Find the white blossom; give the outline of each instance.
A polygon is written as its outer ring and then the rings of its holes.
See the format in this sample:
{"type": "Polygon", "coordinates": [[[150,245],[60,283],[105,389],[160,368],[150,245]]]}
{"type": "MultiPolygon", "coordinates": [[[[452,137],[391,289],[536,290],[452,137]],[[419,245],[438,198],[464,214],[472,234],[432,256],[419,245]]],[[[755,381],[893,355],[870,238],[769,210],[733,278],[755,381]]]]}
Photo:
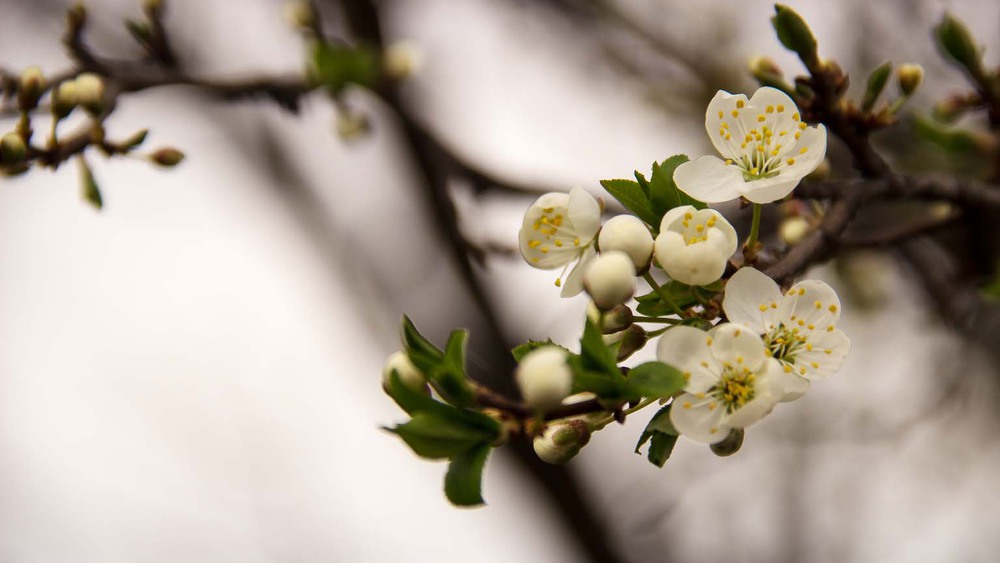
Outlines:
{"type": "Polygon", "coordinates": [[[709,203],[728,201],[742,196],[754,203],[767,203],[784,198],[796,187],[800,180],[819,166],[825,157],[827,137],[824,125],[807,126],[791,98],[776,88],[762,87],[748,100],[745,95],[719,91],[710,103],[706,113],[706,128],[713,144],[722,157],[706,156],[680,165],[673,175],[678,188],[696,199],[709,203]]]}
{"type": "Polygon", "coordinates": [[[531,205],[525,214],[519,236],[520,252],[527,263],[536,268],[549,270],[563,267],[563,273],[556,279],[556,286],[562,286],[561,296],[569,297],[579,294],[583,289],[583,274],[586,267],[596,254],[593,245],[601,221],[601,208],[597,200],[582,188],[576,187],[571,190],[569,194],[556,192],[544,194],[531,205]],[[572,262],[577,263],[563,283],[563,275],[572,262]]]}
{"type": "Polygon", "coordinates": [[[836,327],[841,307],[839,297],[828,284],[817,280],[805,280],[794,285],[783,296],[778,286],[771,278],[753,268],[741,268],[727,283],[722,307],[731,322],[740,324],[761,335],[769,355],[779,361],[783,368],[786,390],[782,400],[793,400],[805,393],[811,380],[819,380],[838,372],[850,350],[850,342],[845,333],[836,327]]]}
{"type": "Polygon", "coordinates": [[[760,337],[741,326],[728,323],[717,326],[708,332],[685,326],[674,327],[661,337],[657,351],[658,359],[682,371],[687,381],[684,393],[675,398],[670,413],[671,422],[680,433],[697,442],[711,444],[725,440],[731,429],[748,427],[768,414],[779,400],[783,391],[781,365],[766,354],[764,344],[760,337]]]}
{"type": "Polygon", "coordinates": [[[738,243],[736,231],[720,213],[711,209],[698,210],[691,206],[680,206],[670,210],[664,215],[654,247],[655,256],[660,265],[671,278],[689,285],[706,285],[714,282],[722,276],[729,258],[736,250],[738,243]]]}
{"type": "Polygon", "coordinates": [[[649,230],[641,220],[631,215],[618,215],[608,220],[601,229],[598,238],[598,245],[601,252],[616,250],[624,252],[632,259],[636,271],[644,271],[648,267],[653,251],[653,238],[649,230]]]}
{"type": "Polygon", "coordinates": [[[604,310],[608,310],[627,301],[634,295],[636,271],[631,258],[624,252],[614,250],[607,252],[603,252],[588,266],[584,276],[584,285],[588,293],[597,307],[604,310]]]}
{"type": "Polygon", "coordinates": [[[525,401],[539,411],[546,411],[561,405],[563,400],[569,395],[572,387],[572,372],[567,362],[567,354],[565,350],[555,346],[543,346],[528,353],[520,362],[515,372],[515,379],[525,401]]]}

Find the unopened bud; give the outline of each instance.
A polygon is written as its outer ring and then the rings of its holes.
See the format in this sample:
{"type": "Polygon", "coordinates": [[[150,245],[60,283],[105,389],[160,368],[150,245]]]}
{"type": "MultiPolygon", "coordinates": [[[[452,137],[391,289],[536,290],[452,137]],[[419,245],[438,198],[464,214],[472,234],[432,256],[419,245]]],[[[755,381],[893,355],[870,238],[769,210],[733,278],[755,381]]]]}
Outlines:
{"type": "Polygon", "coordinates": [[[786,218],[779,227],[779,235],[786,244],[790,246],[794,245],[802,241],[811,230],[809,223],[804,218],[797,216],[786,218]]]}
{"type": "MultiPolygon", "coordinates": [[[[628,306],[620,305],[608,311],[604,312],[603,321],[599,327],[603,335],[622,331],[633,323],[633,312],[628,306]]],[[[587,309],[587,316],[594,324],[598,323],[601,318],[601,312],[593,302],[588,302],[587,309]]]]}
{"type": "Polygon", "coordinates": [[[781,87],[786,87],[782,71],[772,59],[764,56],[757,55],[751,58],[748,63],[748,67],[751,74],[762,86],[781,87]]]}
{"type": "Polygon", "coordinates": [[[654,241],[650,231],[642,221],[634,215],[616,215],[607,221],[601,229],[598,239],[598,246],[601,252],[618,251],[624,252],[632,261],[636,272],[643,272],[647,270],[651,261],[654,241]]]}
{"type": "Polygon", "coordinates": [[[46,80],[40,68],[35,66],[31,66],[23,70],[19,78],[17,99],[19,109],[26,111],[32,109],[37,106],[38,101],[46,88],[46,80]]]}
{"type": "Polygon", "coordinates": [[[898,71],[898,81],[899,87],[904,96],[909,96],[917,89],[921,83],[924,75],[924,70],[922,66],[918,64],[902,64],[898,71]]]}
{"type": "Polygon", "coordinates": [[[590,440],[591,430],[586,422],[576,419],[558,421],[548,425],[542,435],[536,437],[533,441],[533,447],[537,456],[543,461],[552,464],[564,464],[577,455],[590,440]]]}
{"type": "Polygon", "coordinates": [[[149,160],[157,165],[165,167],[171,167],[175,166],[183,160],[185,156],[184,153],[174,148],[167,147],[156,150],[156,151],[149,155],[149,160]]]}
{"type": "Polygon", "coordinates": [[[644,347],[648,339],[647,331],[639,325],[634,324],[620,333],[622,335],[618,349],[617,357],[617,361],[621,362],[628,358],[637,351],[644,347]]]}
{"type": "Polygon", "coordinates": [[[388,387],[391,375],[394,371],[403,385],[414,392],[428,393],[426,376],[413,364],[405,352],[399,351],[390,356],[385,365],[383,371],[383,386],[388,387]]]}
{"type": "Polygon", "coordinates": [[[405,41],[398,41],[388,46],[383,55],[383,68],[385,72],[390,78],[399,79],[406,78],[416,73],[422,64],[422,57],[421,52],[415,44],[405,41]]]}
{"type": "Polygon", "coordinates": [[[969,107],[962,98],[952,96],[935,104],[931,110],[935,119],[942,122],[950,123],[958,119],[969,107]]]}
{"type": "Polygon", "coordinates": [[[77,85],[75,80],[66,80],[57,86],[51,96],[51,110],[56,119],[62,119],[69,115],[76,106],[78,98],[77,93],[77,85]]]}
{"type": "Polygon", "coordinates": [[[26,154],[26,146],[24,140],[21,135],[15,132],[7,132],[0,140],[0,162],[4,165],[14,165],[24,161],[26,154]]]}
{"type": "Polygon", "coordinates": [[[515,378],[522,396],[527,403],[539,411],[546,411],[561,405],[563,400],[570,394],[572,383],[572,372],[567,362],[567,351],[555,346],[544,346],[530,352],[522,359],[515,372],[515,378]]]}
{"type": "Polygon", "coordinates": [[[944,52],[961,65],[973,73],[981,72],[981,54],[966,26],[950,14],[946,13],[941,22],[934,30],[940,47],[944,52]]]}
{"type": "Polygon", "coordinates": [[[307,0],[296,0],[286,5],[285,10],[285,16],[287,21],[292,25],[302,30],[312,30],[317,20],[315,11],[311,3],[307,0]]]}
{"type": "Polygon", "coordinates": [[[103,79],[99,76],[93,73],[82,73],[75,78],[76,88],[77,103],[87,111],[93,115],[100,114],[104,106],[104,99],[105,87],[103,79]]]}
{"type": "Polygon", "coordinates": [[[777,34],[779,41],[788,49],[797,53],[808,69],[812,70],[818,65],[817,42],[809,27],[799,14],[787,6],[780,4],[775,4],[775,15],[771,18],[772,24],[777,34]]]}
{"type": "Polygon", "coordinates": [[[715,443],[710,446],[712,452],[716,455],[722,457],[730,456],[736,453],[741,449],[744,439],[745,431],[741,428],[733,428],[725,439],[719,442],[715,443]]]}
{"type": "Polygon", "coordinates": [[[614,250],[601,253],[589,266],[584,275],[584,287],[593,300],[597,307],[603,310],[609,310],[628,301],[634,295],[636,271],[631,258],[626,253],[614,250]]]}

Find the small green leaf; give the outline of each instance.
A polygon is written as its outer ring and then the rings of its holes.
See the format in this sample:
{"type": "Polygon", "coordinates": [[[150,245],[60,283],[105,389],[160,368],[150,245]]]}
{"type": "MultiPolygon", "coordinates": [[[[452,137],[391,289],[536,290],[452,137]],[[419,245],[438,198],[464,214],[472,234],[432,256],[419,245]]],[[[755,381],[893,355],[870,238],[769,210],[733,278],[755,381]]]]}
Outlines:
{"type": "Polygon", "coordinates": [[[648,181],[643,174],[637,170],[633,172],[637,182],[642,190],[646,196],[646,200],[650,198],[650,187],[648,181]]]}
{"type": "Polygon", "coordinates": [[[992,144],[982,136],[972,132],[960,129],[947,127],[930,119],[917,115],[913,121],[914,130],[918,136],[947,152],[960,154],[969,153],[984,153],[988,151],[992,144]]]}
{"type": "Polygon", "coordinates": [[[486,437],[484,432],[464,425],[454,419],[442,417],[427,412],[418,413],[408,422],[397,426],[388,430],[400,436],[417,455],[430,459],[443,459],[452,457],[467,451],[478,444],[482,443],[486,437]]]}
{"type": "MultiPolygon", "coordinates": [[[[653,291],[647,294],[636,297],[638,304],[636,309],[640,314],[648,316],[666,316],[675,314],[674,309],[660,298],[657,292],[653,291]]],[[[672,280],[660,287],[665,290],[678,306],[683,309],[699,303],[694,287],[672,280]]]]}
{"type": "Polygon", "coordinates": [[[526,343],[520,344],[512,350],[512,354],[516,362],[520,362],[527,354],[541,347],[554,346],[566,350],[565,348],[556,344],[550,339],[543,341],[530,340],[526,343]]]}
{"type": "Polygon", "coordinates": [[[331,45],[317,40],[313,45],[310,72],[311,79],[316,83],[324,85],[332,92],[337,93],[350,84],[355,84],[367,87],[372,86],[377,80],[379,71],[378,60],[372,52],[366,49],[339,45],[331,45]]]}
{"type": "Polygon", "coordinates": [[[624,179],[600,180],[605,190],[623,205],[627,209],[655,229],[659,229],[659,220],[653,212],[647,191],[643,189],[638,182],[624,179]]]}
{"type": "Polygon", "coordinates": [[[690,160],[685,154],[672,156],[661,163],[654,163],[652,175],[649,183],[650,195],[653,211],[659,219],[668,211],[676,207],[687,205],[691,205],[698,209],[704,209],[707,205],[696,200],[678,189],[673,179],[673,174],[677,167],[690,160]]]}
{"type": "Polygon", "coordinates": [[[621,376],[614,353],[603,341],[600,329],[588,318],[581,341],[581,350],[580,357],[584,368],[617,377],[621,376]]]}
{"type": "Polygon", "coordinates": [[[949,57],[974,74],[982,74],[982,53],[965,24],[947,12],[934,30],[939,46],[949,57]]]}
{"type": "Polygon", "coordinates": [[[451,503],[457,506],[476,506],[484,504],[481,492],[482,478],[482,473],[491,448],[490,444],[482,444],[455,456],[452,460],[446,473],[444,487],[446,496],[451,503]]]}
{"type": "Polygon", "coordinates": [[[390,375],[386,391],[395,402],[406,412],[412,416],[423,413],[428,414],[440,419],[447,419],[457,425],[465,426],[480,432],[492,441],[500,435],[500,423],[494,419],[477,411],[457,408],[438,401],[428,395],[414,391],[403,384],[397,373],[393,371],[390,375]]]}
{"type": "Polygon", "coordinates": [[[81,197],[99,211],[103,206],[102,195],[94,177],[90,167],[81,154],[77,160],[79,166],[81,186],[81,197]]]}
{"type": "Polygon", "coordinates": [[[443,360],[443,352],[424,337],[420,333],[409,318],[404,315],[402,325],[402,340],[407,353],[411,361],[421,371],[428,374],[443,360]]]}
{"type": "Polygon", "coordinates": [[[891,62],[886,62],[875,70],[869,75],[862,103],[862,110],[867,113],[871,111],[885,87],[892,72],[892,66],[891,62]]]}
{"type": "Polygon", "coordinates": [[[671,405],[667,405],[659,410],[651,419],[646,428],[641,435],[634,452],[641,455],[641,448],[646,442],[651,440],[647,455],[647,459],[655,465],[662,468],[671,453],[679,434],[670,421],[669,416],[671,405]]]}
{"type": "Polygon", "coordinates": [[[629,371],[627,381],[628,393],[650,398],[655,397],[668,397],[681,390],[686,386],[686,381],[682,373],[675,368],[661,362],[654,361],[639,365],[629,371]]]}
{"type": "Polygon", "coordinates": [[[582,367],[580,357],[574,356],[567,360],[573,372],[573,382],[572,393],[590,392],[601,398],[616,400],[623,397],[625,385],[621,377],[613,377],[606,373],[593,371],[582,367]]]}
{"type": "Polygon", "coordinates": [[[819,63],[817,48],[817,42],[809,27],[799,14],[787,6],[780,4],[775,4],[775,14],[771,20],[779,40],[786,48],[798,54],[800,58],[809,70],[813,70],[819,63]]]}
{"type": "Polygon", "coordinates": [[[452,332],[446,345],[444,357],[444,362],[428,373],[428,377],[435,387],[449,403],[460,405],[468,405],[472,398],[472,391],[468,383],[465,368],[465,353],[468,334],[468,330],[460,329],[452,332]]]}

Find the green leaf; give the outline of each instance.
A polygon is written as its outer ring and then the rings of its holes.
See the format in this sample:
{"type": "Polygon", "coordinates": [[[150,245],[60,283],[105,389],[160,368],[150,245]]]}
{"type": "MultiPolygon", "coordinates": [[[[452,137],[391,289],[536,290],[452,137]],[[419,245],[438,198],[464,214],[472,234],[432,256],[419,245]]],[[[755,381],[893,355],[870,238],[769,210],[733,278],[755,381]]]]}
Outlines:
{"type": "Polygon", "coordinates": [[[388,430],[400,436],[417,455],[430,459],[443,459],[452,457],[467,451],[477,445],[484,442],[487,437],[484,431],[467,426],[449,417],[443,417],[427,412],[418,413],[408,422],[397,426],[388,430]]]}
{"type": "Polygon", "coordinates": [[[871,73],[868,78],[861,109],[865,112],[870,112],[878,98],[884,89],[892,72],[892,66],[891,62],[886,62],[871,73]]]}
{"type": "Polygon", "coordinates": [[[438,401],[428,395],[414,391],[404,385],[394,370],[390,375],[386,391],[395,402],[406,412],[412,416],[419,414],[427,414],[439,419],[447,419],[456,425],[469,427],[480,432],[492,441],[499,437],[501,430],[500,423],[494,419],[477,411],[457,408],[438,401]]]}
{"type": "Polygon", "coordinates": [[[367,87],[374,85],[379,75],[378,60],[372,52],[362,48],[339,45],[332,45],[319,41],[313,42],[310,72],[311,79],[316,83],[324,85],[332,92],[337,93],[350,84],[355,84],[367,87]]]}
{"type": "Polygon", "coordinates": [[[661,362],[654,361],[639,365],[629,371],[627,381],[627,389],[629,393],[645,397],[667,397],[683,389],[686,385],[686,381],[682,373],[675,368],[661,362]]]}
{"type": "Polygon", "coordinates": [[[653,211],[661,219],[665,213],[671,209],[685,205],[691,205],[698,209],[704,209],[706,204],[692,198],[677,188],[673,178],[674,172],[679,165],[688,162],[689,158],[683,154],[670,157],[662,162],[653,164],[653,172],[649,183],[650,195],[653,211]]]}
{"type": "MultiPolygon", "coordinates": [[[[651,291],[650,293],[636,297],[638,304],[636,309],[640,314],[648,316],[668,316],[676,313],[670,305],[663,301],[656,291],[651,291]]],[[[700,303],[691,286],[672,280],[660,287],[665,291],[681,309],[700,303]]]]}
{"type": "Polygon", "coordinates": [[[482,473],[491,448],[490,444],[482,444],[453,457],[445,477],[444,487],[446,496],[451,503],[457,506],[476,506],[484,504],[481,492],[482,473]]]}
{"type": "Polygon", "coordinates": [[[809,27],[799,14],[787,6],[780,4],[775,4],[775,14],[771,20],[779,40],[786,48],[798,54],[800,58],[809,70],[813,70],[819,63],[817,42],[809,27]]]}
{"type": "Polygon", "coordinates": [[[969,153],[985,153],[990,145],[988,141],[980,135],[960,129],[946,127],[932,120],[918,115],[913,120],[914,130],[918,136],[948,152],[960,154],[969,153]]]}
{"type": "Polygon", "coordinates": [[[573,372],[573,382],[572,393],[590,392],[601,398],[616,400],[622,398],[624,394],[625,384],[623,378],[610,375],[606,373],[589,370],[583,367],[579,356],[572,356],[567,360],[573,372]]]}
{"type": "Polygon", "coordinates": [[[519,345],[512,350],[512,354],[516,362],[520,362],[527,354],[541,347],[552,346],[558,347],[569,352],[567,349],[554,343],[550,338],[545,341],[540,341],[530,340],[526,343],[519,345]]]}
{"type": "Polygon", "coordinates": [[[647,189],[644,190],[638,182],[624,179],[600,180],[605,190],[623,205],[627,209],[633,213],[640,219],[655,229],[659,230],[659,219],[653,212],[647,189]]]}
{"type": "Polygon", "coordinates": [[[443,352],[426,339],[416,328],[408,316],[404,315],[402,325],[402,340],[407,353],[412,363],[421,371],[428,374],[443,360],[443,352]]]}
{"type": "Polygon", "coordinates": [[[94,177],[90,167],[81,155],[77,160],[79,166],[81,185],[81,197],[99,211],[103,206],[102,195],[94,177]]]}
{"type": "Polygon", "coordinates": [[[634,171],[634,176],[637,182],[644,193],[647,200],[650,198],[650,188],[649,183],[645,176],[637,170],[634,171]]]}
{"type": "Polygon", "coordinates": [[[615,354],[603,341],[600,329],[588,317],[581,341],[581,354],[582,366],[586,369],[595,371],[616,377],[621,377],[621,372],[617,365],[615,354]]]}
{"type": "Polygon", "coordinates": [[[450,403],[464,406],[471,403],[473,392],[469,385],[465,371],[465,355],[468,331],[463,329],[459,329],[452,332],[446,345],[443,362],[428,373],[428,377],[437,390],[441,393],[443,398],[450,403]]]}
{"type": "Polygon", "coordinates": [[[965,24],[947,12],[934,30],[938,43],[942,51],[955,61],[975,75],[982,73],[982,55],[980,50],[965,24]]]}
{"type": "Polygon", "coordinates": [[[670,421],[669,416],[671,405],[667,405],[659,410],[652,418],[641,435],[634,452],[641,455],[641,448],[646,442],[651,440],[647,455],[648,460],[659,467],[663,467],[677,441],[678,433],[670,421]]]}

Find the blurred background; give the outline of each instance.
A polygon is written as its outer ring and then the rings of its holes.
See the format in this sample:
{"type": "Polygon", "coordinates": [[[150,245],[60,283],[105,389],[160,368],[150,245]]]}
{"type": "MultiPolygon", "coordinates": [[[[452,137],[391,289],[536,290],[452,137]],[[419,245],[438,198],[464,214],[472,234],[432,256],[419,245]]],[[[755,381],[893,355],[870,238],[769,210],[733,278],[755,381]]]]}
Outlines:
{"type": "MultiPolygon", "coordinates": [[[[810,273],[833,284],[845,299],[843,324],[855,347],[843,371],[753,428],[738,455],[724,460],[683,439],[662,471],[631,451],[651,411],[600,432],[567,468],[544,467],[513,447],[496,452],[485,473],[486,509],[451,508],[440,490],[445,466],[418,459],[382,427],[405,416],[380,390],[383,359],[399,348],[397,326],[404,311],[439,344],[456,325],[472,328],[472,372],[500,388],[510,385],[508,348],[530,337],[572,344],[582,325],[585,297],[560,301],[552,273],[530,269],[515,252],[522,213],[540,190],[584,187],[599,196],[599,179],[625,177],[675,153],[704,154],[710,150],[703,128],[704,106],[717,89],[753,92],[745,61],[755,54],[771,55],[790,75],[802,70],[772,35],[769,2],[634,0],[395,0],[375,3],[386,44],[406,40],[419,56],[418,69],[388,102],[362,90],[348,92],[348,104],[371,120],[372,134],[345,141],[336,133],[336,108],[321,93],[307,96],[297,116],[265,100],[223,103],[187,87],[160,88],[123,97],[107,125],[110,137],[150,128],[147,146],[175,145],[188,155],[179,167],[163,172],[137,159],[91,159],[106,203],[101,213],[80,201],[75,166],[2,180],[0,198],[0,561],[994,561],[1000,546],[995,515],[1000,513],[996,350],[986,351],[948,328],[892,252],[862,251],[810,273]],[[450,200],[473,260],[465,263],[447,221],[450,200]]],[[[1000,6],[992,0],[849,2],[790,2],[812,25],[823,55],[840,61],[860,93],[864,75],[886,60],[921,63],[928,75],[911,108],[918,112],[965,84],[935,51],[929,30],[948,8],[996,55],[1000,6]]],[[[279,0],[169,1],[166,23],[185,70],[215,78],[295,74],[304,67],[304,49],[279,0]]],[[[0,0],[0,67],[16,72],[33,63],[52,74],[70,66],[61,44],[64,2],[0,0]]],[[[101,54],[132,57],[139,52],[120,23],[139,14],[138,0],[90,0],[89,43],[101,54]]],[[[337,0],[319,5],[325,22],[335,35],[349,27],[337,0]]],[[[891,161],[905,167],[907,154],[880,137],[891,161]]],[[[833,164],[847,162],[831,142],[833,164]]]]}

